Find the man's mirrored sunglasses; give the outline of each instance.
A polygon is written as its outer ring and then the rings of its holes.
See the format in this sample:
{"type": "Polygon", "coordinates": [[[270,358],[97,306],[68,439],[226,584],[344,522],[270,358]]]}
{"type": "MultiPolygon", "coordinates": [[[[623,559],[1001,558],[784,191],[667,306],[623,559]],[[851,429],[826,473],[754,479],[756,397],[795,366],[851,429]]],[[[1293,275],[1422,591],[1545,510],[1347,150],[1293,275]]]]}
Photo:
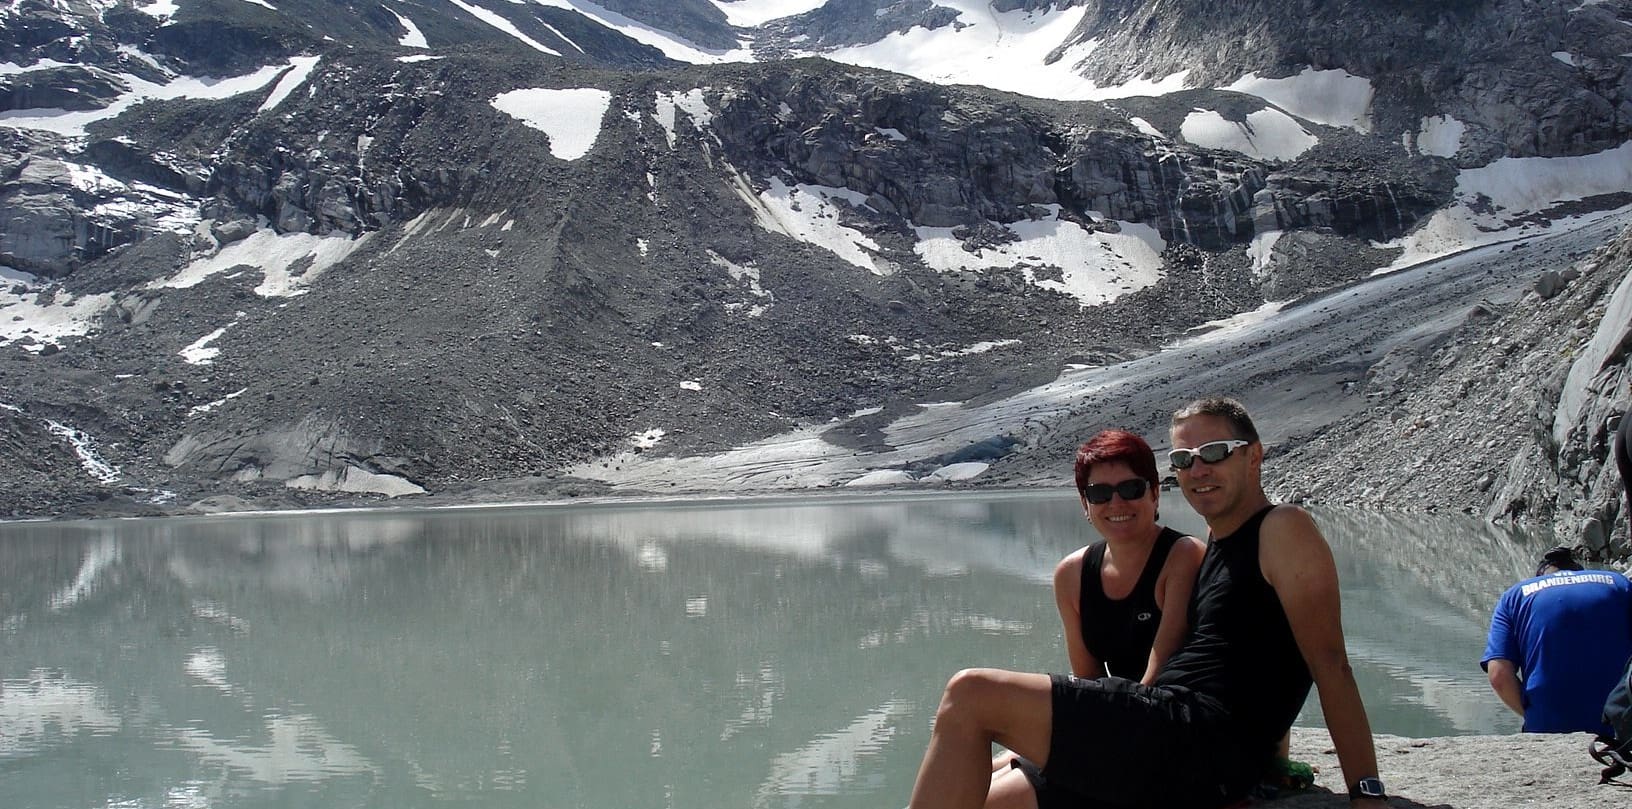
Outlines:
{"type": "Polygon", "coordinates": [[[1178,470],[1189,469],[1198,459],[1208,464],[1216,464],[1230,457],[1235,450],[1250,445],[1250,441],[1238,439],[1231,439],[1209,442],[1193,448],[1174,448],[1169,453],[1169,461],[1171,468],[1178,470]]]}
{"type": "Polygon", "coordinates": [[[1101,505],[1110,502],[1113,492],[1118,495],[1125,501],[1133,501],[1145,496],[1148,486],[1148,482],[1141,478],[1133,478],[1114,484],[1090,484],[1085,488],[1084,497],[1091,504],[1101,505]]]}

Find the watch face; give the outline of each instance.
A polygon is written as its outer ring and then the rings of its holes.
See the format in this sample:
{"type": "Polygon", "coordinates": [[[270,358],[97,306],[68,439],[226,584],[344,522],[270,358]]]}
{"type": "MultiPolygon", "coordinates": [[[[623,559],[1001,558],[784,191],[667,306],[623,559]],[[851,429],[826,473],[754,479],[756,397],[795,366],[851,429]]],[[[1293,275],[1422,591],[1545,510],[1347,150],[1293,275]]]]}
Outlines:
{"type": "Polygon", "coordinates": [[[1378,779],[1374,777],[1368,777],[1357,780],[1354,791],[1357,796],[1371,798],[1380,798],[1385,797],[1385,793],[1383,783],[1378,779]]]}

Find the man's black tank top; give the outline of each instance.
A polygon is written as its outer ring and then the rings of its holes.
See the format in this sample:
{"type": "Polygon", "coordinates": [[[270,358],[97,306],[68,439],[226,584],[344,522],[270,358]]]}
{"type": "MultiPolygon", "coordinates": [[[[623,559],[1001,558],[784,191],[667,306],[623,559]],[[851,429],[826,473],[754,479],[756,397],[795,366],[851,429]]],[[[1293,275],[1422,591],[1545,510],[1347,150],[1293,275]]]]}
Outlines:
{"type": "Polygon", "coordinates": [[[1189,606],[1189,631],[1185,642],[1168,660],[1156,680],[1157,686],[1182,686],[1218,701],[1229,721],[1240,729],[1244,750],[1270,750],[1294,721],[1312,686],[1312,677],[1298,649],[1278,596],[1262,575],[1259,560],[1260,528],[1272,505],[1256,513],[1232,535],[1210,541],[1189,606]]]}
{"type": "Polygon", "coordinates": [[[1164,526],[1157,536],[1138,580],[1129,595],[1119,600],[1112,600],[1105,595],[1101,574],[1106,545],[1103,540],[1094,544],[1085,553],[1079,601],[1083,641],[1095,659],[1105,665],[1111,675],[1133,680],[1142,678],[1147,667],[1150,653],[1161,618],[1161,612],[1156,600],[1156,584],[1169,553],[1182,534],[1164,526]]]}

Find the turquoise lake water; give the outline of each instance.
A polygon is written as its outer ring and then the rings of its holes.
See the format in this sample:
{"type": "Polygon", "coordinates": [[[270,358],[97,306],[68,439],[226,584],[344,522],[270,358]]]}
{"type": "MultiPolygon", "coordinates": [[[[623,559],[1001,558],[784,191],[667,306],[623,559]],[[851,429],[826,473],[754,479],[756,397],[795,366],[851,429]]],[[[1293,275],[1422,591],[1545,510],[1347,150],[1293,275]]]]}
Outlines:
{"type": "MultiPolygon", "coordinates": [[[[981,665],[1056,672],[1067,667],[1049,584],[1057,560],[1092,537],[1071,490],[1033,493],[353,513],[0,525],[0,806],[27,809],[262,807],[889,807],[905,805],[943,683],[958,668],[981,665]]],[[[1517,732],[1518,722],[1491,694],[1477,665],[1491,604],[1548,543],[1467,520],[1316,510],[1340,564],[1348,645],[1376,732],[1410,736],[1517,732]]],[[[1202,524],[1170,493],[1162,504],[1169,525],[1196,532],[1202,524]]],[[[1321,723],[1313,699],[1299,723],[1321,723]]]]}

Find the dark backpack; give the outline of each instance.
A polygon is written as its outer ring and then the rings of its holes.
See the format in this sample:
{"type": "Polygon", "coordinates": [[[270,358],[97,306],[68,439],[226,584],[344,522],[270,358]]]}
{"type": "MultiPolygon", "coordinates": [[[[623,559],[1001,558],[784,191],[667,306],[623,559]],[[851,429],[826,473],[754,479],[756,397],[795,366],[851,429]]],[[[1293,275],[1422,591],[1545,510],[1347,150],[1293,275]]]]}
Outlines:
{"type": "Polygon", "coordinates": [[[1599,784],[1607,783],[1632,768],[1632,660],[1628,660],[1627,668],[1606,699],[1602,719],[1609,726],[1610,736],[1600,733],[1589,746],[1589,754],[1604,766],[1599,784]]]}

